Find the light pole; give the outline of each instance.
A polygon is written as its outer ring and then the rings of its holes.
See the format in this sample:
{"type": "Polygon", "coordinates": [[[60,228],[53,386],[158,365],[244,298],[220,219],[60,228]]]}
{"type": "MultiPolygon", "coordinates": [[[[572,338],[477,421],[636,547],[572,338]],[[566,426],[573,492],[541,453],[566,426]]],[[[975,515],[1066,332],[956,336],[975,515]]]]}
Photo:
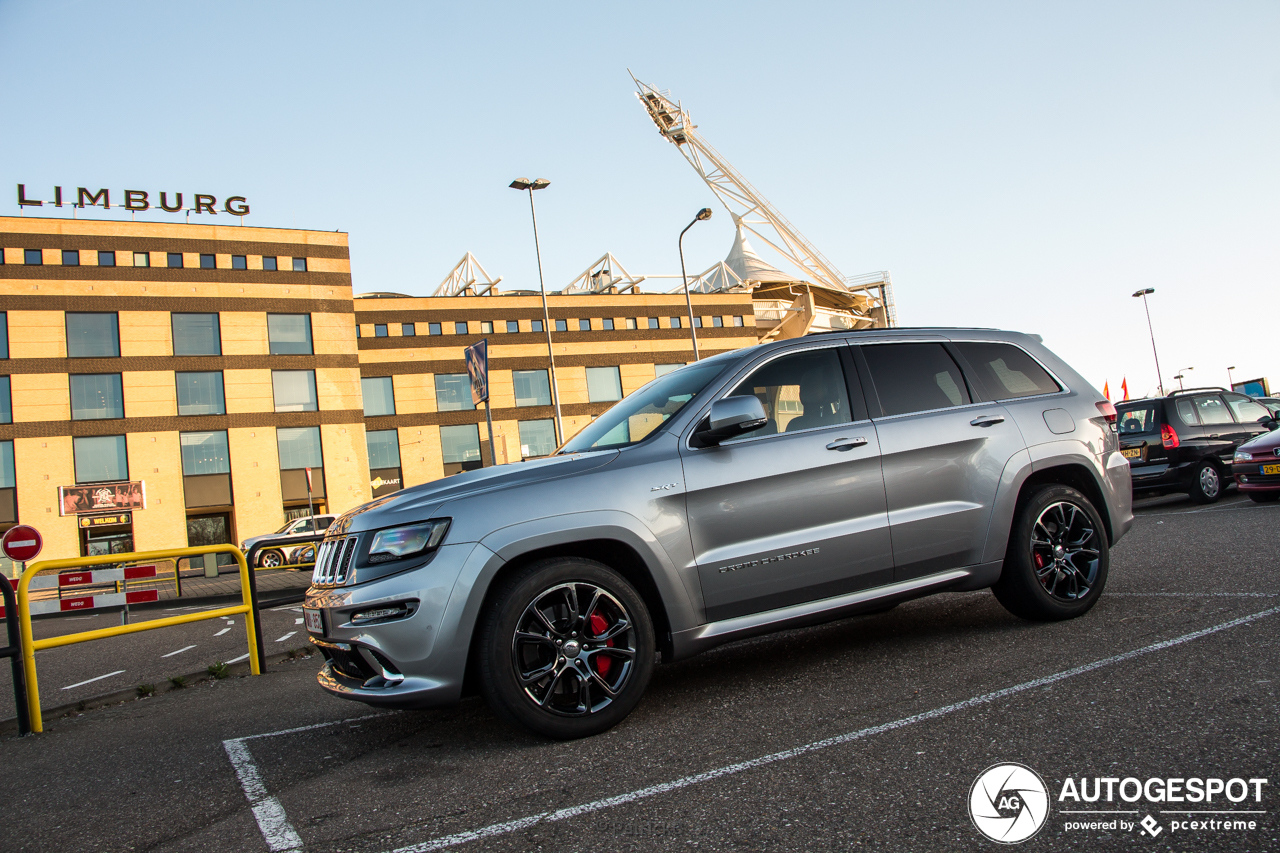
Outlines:
{"type": "Polygon", "coordinates": [[[1232,372],[1237,366],[1228,366],[1227,369],[1229,382],[1228,383],[1228,390],[1234,391],[1234,386],[1232,376],[1232,372]]]}
{"type": "Polygon", "coordinates": [[[1194,370],[1194,367],[1187,367],[1179,369],[1178,375],[1175,377],[1179,382],[1180,390],[1183,390],[1183,382],[1184,374],[1188,371],[1194,370]]]}
{"type": "Polygon", "coordinates": [[[684,235],[696,222],[710,220],[713,211],[709,208],[702,208],[696,215],[694,219],[680,233],[678,240],[678,248],[680,257],[682,273],[690,323],[690,328],[695,360],[700,360],[699,350],[697,341],[696,330],[692,308],[691,300],[682,248],[682,240],[684,235]]]}
{"type": "Polygon", "coordinates": [[[538,237],[533,191],[544,189],[549,185],[549,180],[519,178],[511,182],[510,187],[519,190],[527,190],[529,195],[540,284],[540,289],[544,314],[544,330],[546,335],[550,368],[551,387],[554,410],[557,446],[563,443],[564,439],[551,333],[551,328],[540,254],[540,245],[538,237]]]}
{"type": "Polygon", "coordinates": [[[1155,292],[1154,288],[1144,288],[1132,294],[1135,298],[1140,297],[1143,299],[1144,307],[1147,316],[1155,363],[1157,372],[1158,386],[1160,395],[1164,396],[1164,389],[1158,359],[1149,310],[1149,306],[1147,302],[1147,296],[1155,292]]]}

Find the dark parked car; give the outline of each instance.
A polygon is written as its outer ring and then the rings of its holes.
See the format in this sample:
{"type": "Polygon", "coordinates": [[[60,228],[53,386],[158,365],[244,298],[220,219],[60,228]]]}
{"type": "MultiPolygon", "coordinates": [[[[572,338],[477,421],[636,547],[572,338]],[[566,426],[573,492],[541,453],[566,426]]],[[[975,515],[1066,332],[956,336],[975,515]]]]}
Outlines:
{"type": "Polygon", "coordinates": [[[1240,445],[1266,432],[1274,421],[1270,410],[1246,396],[1215,387],[1176,391],[1164,397],[1126,401],[1117,405],[1121,453],[1129,459],[1135,495],[1183,491],[1199,504],[1217,501],[1233,475],[1233,455],[1240,445]]]}
{"type": "Polygon", "coordinates": [[[1234,455],[1234,472],[1238,489],[1256,503],[1267,503],[1280,499],[1280,431],[1272,431],[1248,442],[1237,449],[1234,455]]]}

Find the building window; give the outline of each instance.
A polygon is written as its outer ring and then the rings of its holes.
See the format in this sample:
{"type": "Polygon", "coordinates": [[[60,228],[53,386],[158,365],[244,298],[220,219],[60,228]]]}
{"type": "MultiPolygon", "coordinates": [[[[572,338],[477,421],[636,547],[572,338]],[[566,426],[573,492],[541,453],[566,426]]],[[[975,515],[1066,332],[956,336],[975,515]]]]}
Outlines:
{"type": "Polygon", "coordinates": [[[481,334],[493,334],[494,330],[493,321],[481,321],[481,334]]]}
{"type": "Polygon", "coordinates": [[[179,416],[206,415],[225,415],[225,404],[223,382],[223,374],[218,370],[208,372],[176,372],[176,377],[178,412],[179,416]]]}
{"type": "Polygon", "coordinates": [[[98,251],[98,266],[107,267],[116,267],[116,256],[114,251],[98,251]]]}
{"type": "Polygon", "coordinates": [[[307,258],[303,257],[294,257],[292,260],[292,270],[295,272],[307,272],[307,258]]]}
{"type": "Polygon", "coordinates": [[[216,269],[216,254],[200,254],[199,258],[200,268],[203,269],[216,269]]]}
{"type": "Polygon", "coordinates": [[[550,387],[547,370],[512,371],[516,407],[537,406],[546,406],[551,405],[550,387]]]}
{"type": "Polygon", "coordinates": [[[366,433],[369,461],[370,469],[397,468],[401,465],[398,442],[398,432],[394,429],[371,431],[366,433]]]}
{"type": "Polygon", "coordinates": [[[41,249],[24,249],[24,263],[27,265],[43,265],[43,253],[41,249]]]}
{"type": "Polygon", "coordinates": [[[388,329],[387,324],[374,324],[374,333],[375,337],[388,337],[388,329]]]}
{"type": "Polygon", "coordinates": [[[167,268],[183,268],[184,264],[184,257],[182,253],[176,252],[167,252],[167,268]]]}
{"type": "Polygon", "coordinates": [[[669,327],[673,329],[677,329],[682,328],[683,324],[683,317],[669,317],[669,327]]]}
{"type": "Polygon", "coordinates": [[[16,489],[16,474],[14,460],[13,441],[2,441],[0,445],[0,523],[14,523],[18,521],[17,512],[16,489]]]}
{"type": "Polygon", "coordinates": [[[9,359],[9,351],[7,319],[7,312],[0,312],[0,359],[9,359]]]}
{"type": "Polygon", "coordinates": [[[150,267],[150,256],[149,252],[141,252],[135,251],[133,254],[133,267],[150,267]]]}
{"type": "Polygon", "coordinates": [[[660,325],[658,317],[651,317],[647,319],[647,329],[658,329],[660,325]]]}
{"type": "Polygon", "coordinates": [[[555,320],[555,332],[566,332],[568,328],[567,320],[561,319],[555,320]]]}
{"type": "Polygon", "coordinates": [[[622,396],[619,367],[592,367],[586,368],[586,373],[589,402],[610,402],[620,400],[622,396]]]}
{"type": "Polygon", "coordinates": [[[193,476],[230,473],[228,436],[226,431],[208,431],[206,432],[188,432],[180,433],[180,444],[183,476],[193,476]]]}
{"type": "Polygon", "coordinates": [[[402,336],[416,336],[416,328],[414,323],[402,323],[402,336]]]}
{"type": "Polygon", "coordinates": [[[314,370],[272,370],[272,381],[275,412],[305,412],[318,410],[315,376],[314,370]]]}
{"type": "Polygon", "coordinates": [[[442,327],[440,323],[428,323],[428,334],[433,336],[442,334],[442,327]]]}
{"type": "Polygon", "coordinates": [[[171,318],[173,341],[173,355],[178,356],[221,356],[219,313],[172,313],[171,318]]]}
{"type": "Polygon", "coordinates": [[[466,322],[455,322],[455,335],[464,335],[468,334],[468,326],[466,322]]]}
{"type": "Polygon", "coordinates": [[[67,355],[72,358],[89,357],[120,357],[118,325],[118,316],[114,313],[86,313],[66,312],[67,355]]]}
{"type": "Polygon", "coordinates": [[[670,363],[668,364],[655,364],[655,378],[660,377],[674,370],[684,366],[684,363],[670,363]]]}
{"type": "Polygon", "coordinates": [[[528,458],[547,456],[554,452],[556,447],[554,423],[550,418],[545,420],[523,421],[519,422],[518,427],[521,457],[528,458]]]}
{"type": "Polygon", "coordinates": [[[604,318],[602,321],[602,328],[609,331],[614,330],[615,327],[613,318],[604,318]]]}
{"type": "Polygon", "coordinates": [[[634,330],[638,328],[638,322],[637,318],[627,318],[625,322],[626,324],[626,329],[630,330],[634,330]]]}
{"type": "Polygon", "coordinates": [[[588,319],[579,319],[578,323],[579,327],[579,331],[591,331],[591,321],[588,319]]]}
{"type": "Polygon", "coordinates": [[[361,385],[364,404],[364,415],[368,417],[387,416],[396,414],[395,409],[393,379],[389,377],[366,377],[361,379],[361,385]]]}
{"type": "Polygon", "coordinates": [[[62,250],[62,265],[67,266],[80,266],[79,250],[62,250]]]}
{"type": "Polygon", "coordinates": [[[733,327],[744,327],[744,320],[743,316],[739,315],[733,317],[733,327]]]}
{"type": "Polygon", "coordinates": [[[100,374],[74,375],[69,376],[72,420],[118,419],[124,417],[124,411],[121,374],[100,374]]]}
{"type": "Polygon", "coordinates": [[[0,423],[7,424],[12,424],[11,377],[6,375],[0,377],[0,423]]]}
{"type": "Polygon", "coordinates": [[[506,329],[507,333],[519,333],[519,326],[518,321],[506,321],[506,329]]]}
{"type": "Polygon", "coordinates": [[[436,404],[437,411],[451,411],[474,410],[475,405],[472,399],[468,374],[436,374],[435,378],[436,404]]]}
{"type": "Polygon", "coordinates": [[[231,260],[231,265],[232,269],[243,270],[247,270],[247,257],[243,255],[232,255],[231,260]]]}
{"type": "Polygon", "coordinates": [[[536,333],[540,333],[544,331],[544,324],[543,320],[531,320],[531,331],[536,333]]]}
{"type": "Polygon", "coordinates": [[[446,476],[482,467],[478,426],[474,424],[441,426],[440,433],[444,470],[446,476]]]}
{"type": "Polygon", "coordinates": [[[723,327],[723,316],[715,316],[712,318],[713,322],[713,327],[718,328],[723,327]]]}
{"type": "Polygon", "coordinates": [[[281,355],[298,354],[309,355],[313,352],[310,314],[268,314],[269,353],[273,355],[281,355]]]}
{"type": "Polygon", "coordinates": [[[362,336],[361,328],[359,324],[355,324],[355,331],[357,339],[361,338],[362,336]]]}
{"type": "Polygon", "coordinates": [[[278,264],[276,256],[263,256],[262,260],[263,270],[268,271],[278,271],[278,264]]]}
{"type": "Polygon", "coordinates": [[[129,480],[126,442],[125,435],[111,436],[73,437],[73,451],[76,483],[81,484],[117,481],[125,481],[129,480]]]}
{"type": "Polygon", "coordinates": [[[699,316],[695,316],[693,320],[693,324],[694,328],[702,328],[702,318],[699,316]]]}
{"type": "Polygon", "coordinates": [[[301,428],[276,428],[281,470],[296,470],[309,467],[314,468],[323,467],[320,433],[319,427],[305,427],[301,428]]]}

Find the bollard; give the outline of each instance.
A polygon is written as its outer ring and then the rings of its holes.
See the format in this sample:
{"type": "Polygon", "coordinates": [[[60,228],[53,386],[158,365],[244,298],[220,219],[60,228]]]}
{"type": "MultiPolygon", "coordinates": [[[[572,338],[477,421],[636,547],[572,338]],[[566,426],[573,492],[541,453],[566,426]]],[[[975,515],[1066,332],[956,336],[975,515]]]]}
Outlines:
{"type": "Polygon", "coordinates": [[[203,555],[204,565],[204,578],[215,579],[218,577],[217,555],[214,553],[207,553],[203,555]]]}

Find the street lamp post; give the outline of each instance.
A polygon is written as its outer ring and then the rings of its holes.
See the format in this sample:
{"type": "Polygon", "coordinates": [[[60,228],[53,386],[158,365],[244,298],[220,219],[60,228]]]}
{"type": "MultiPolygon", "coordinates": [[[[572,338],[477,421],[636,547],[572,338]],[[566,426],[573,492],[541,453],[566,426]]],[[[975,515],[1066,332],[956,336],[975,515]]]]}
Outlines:
{"type": "Polygon", "coordinates": [[[1187,367],[1179,369],[1178,374],[1175,378],[1179,381],[1180,390],[1183,390],[1183,383],[1182,381],[1184,377],[1186,372],[1194,370],[1194,367],[1187,367]]]}
{"type": "Polygon", "coordinates": [[[686,297],[695,362],[700,360],[694,317],[692,309],[691,299],[682,248],[682,240],[684,235],[696,222],[710,220],[713,211],[709,208],[702,208],[696,215],[694,219],[680,233],[678,240],[678,248],[686,297]]]}
{"type": "Polygon", "coordinates": [[[1227,366],[1228,378],[1228,390],[1234,391],[1234,385],[1232,376],[1232,372],[1237,366],[1227,366]]]}
{"type": "Polygon", "coordinates": [[[557,446],[563,443],[564,437],[554,358],[548,307],[541,261],[533,191],[544,189],[549,185],[549,180],[519,178],[511,182],[510,187],[519,190],[527,190],[529,194],[537,260],[544,317],[544,330],[546,335],[550,368],[551,388],[555,422],[557,446]]]}
{"type": "Polygon", "coordinates": [[[1164,389],[1155,345],[1154,334],[1149,311],[1149,306],[1147,300],[1147,296],[1155,292],[1154,288],[1144,288],[1132,294],[1133,298],[1142,297],[1148,321],[1149,331],[1153,349],[1153,355],[1155,362],[1157,372],[1158,386],[1160,395],[1164,396],[1164,389]]]}

